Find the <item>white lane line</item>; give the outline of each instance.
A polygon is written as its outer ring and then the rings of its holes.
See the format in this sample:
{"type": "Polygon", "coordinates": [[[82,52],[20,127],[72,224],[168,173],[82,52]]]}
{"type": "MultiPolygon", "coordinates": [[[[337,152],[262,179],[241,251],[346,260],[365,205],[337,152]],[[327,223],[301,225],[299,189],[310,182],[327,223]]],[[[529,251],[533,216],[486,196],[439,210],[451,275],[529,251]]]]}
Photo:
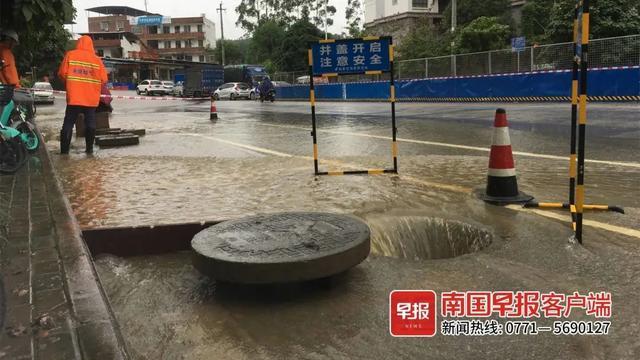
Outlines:
{"type": "MultiPolygon", "coordinates": [[[[197,134],[182,134],[191,136],[198,137],[220,142],[261,153],[283,157],[294,158],[299,158],[307,160],[312,160],[312,158],[307,156],[301,156],[279,152],[263,148],[239,143],[214,137],[197,134]]],[[[628,228],[622,227],[585,219],[583,222],[584,225],[640,239],[640,231],[628,228]]],[[[468,194],[472,192],[471,188],[447,184],[432,182],[419,179],[410,176],[398,175],[403,180],[420,184],[429,187],[433,187],[449,191],[468,194]]],[[[556,213],[535,209],[527,209],[517,205],[508,205],[506,208],[517,211],[528,212],[545,217],[570,223],[570,218],[556,213]]],[[[331,163],[349,167],[356,167],[351,164],[342,163],[338,161],[331,161],[331,163]]]]}
{"type": "MultiPolygon", "coordinates": [[[[486,152],[490,152],[490,148],[479,147],[430,141],[418,140],[413,139],[397,138],[398,142],[414,143],[418,144],[445,147],[466,150],[486,152]]],[[[318,129],[318,132],[328,133],[338,135],[345,135],[379,139],[391,141],[392,137],[378,135],[374,135],[362,133],[354,133],[338,131],[334,130],[318,129]]],[[[590,163],[621,166],[626,167],[640,168],[640,163],[630,162],[622,162],[601,160],[585,159],[585,162],[590,163]]],[[[549,159],[567,161],[568,163],[569,158],[564,156],[557,156],[553,155],[514,151],[513,154],[528,157],[549,159]]],[[[307,131],[311,131],[311,129],[303,127],[261,123],[257,123],[257,125],[276,127],[294,129],[307,131]]]]}
{"type": "MultiPolygon", "coordinates": [[[[640,239],[640,231],[634,229],[613,225],[592,220],[583,219],[583,225],[605,230],[640,239]]],[[[507,205],[506,207],[512,210],[519,211],[527,212],[531,212],[537,215],[561,221],[568,223],[572,223],[571,222],[570,216],[564,215],[559,214],[554,212],[537,209],[532,209],[524,208],[518,205],[507,205]]]]}
{"type": "Polygon", "coordinates": [[[199,134],[180,134],[183,135],[191,136],[195,137],[199,137],[211,140],[224,143],[238,147],[254,151],[260,153],[277,156],[284,157],[294,157],[294,155],[289,154],[280,152],[258,147],[253,146],[239,143],[219,138],[215,137],[207,136],[199,134]]]}

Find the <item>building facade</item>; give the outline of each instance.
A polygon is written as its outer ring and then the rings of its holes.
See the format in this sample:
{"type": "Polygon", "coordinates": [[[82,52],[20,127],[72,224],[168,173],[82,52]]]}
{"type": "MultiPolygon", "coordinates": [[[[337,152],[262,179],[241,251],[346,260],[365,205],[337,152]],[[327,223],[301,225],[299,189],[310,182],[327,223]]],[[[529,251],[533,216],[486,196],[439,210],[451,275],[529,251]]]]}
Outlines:
{"type": "Polygon", "coordinates": [[[86,9],[92,12],[99,12],[101,16],[88,16],[89,34],[98,41],[101,46],[96,45],[96,49],[100,48],[106,56],[110,54],[119,55],[123,58],[141,58],[181,60],[200,62],[215,62],[211,51],[216,45],[216,35],[215,24],[203,14],[197,17],[163,18],[169,20],[159,25],[137,25],[135,20],[136,16],[158,16],[143,11],[126,7],[118,7],[114,6],[86,9]],[[132,49],[120,39],[121,52],[117,52],[116,40],[113,35],[106,34],[120,33],[131,34],[140,40],[139,50],[132,49]]]}
{"type": "Polygon", "coordinates": [[[115,31],[113,32],[92,32],[79,34],[89,36],[92,38],[96,52],[100,57],[123,58],[141,58],[146,57],[153,58],[154,54],[148,50],[148,49],[136,35],[130,32],[120,31],[115,31]]]}
{"type": "Polygon", "coordinates": [[[441,12],[445,9],[450,0],[364,0],[364,25],[366,33],[372,35],[389,35],[393,36],[395,44],[400,43],[407,34],[420,23],[425,21],[433,25],[438,24],[442,19],[441,12]]]}
{"type": "Polygon", "coordinates": [[[170,23],[154,26],[132,26],[132,32],[140,37],[150,49],[155,50],[160,58],[176,60],[183,60],[199,62],[213,62],[214,60],[207,50],[214,49],[216,45],[216,40],[215,24],[203,15],[196,17],[172,18],[170,23]]]}

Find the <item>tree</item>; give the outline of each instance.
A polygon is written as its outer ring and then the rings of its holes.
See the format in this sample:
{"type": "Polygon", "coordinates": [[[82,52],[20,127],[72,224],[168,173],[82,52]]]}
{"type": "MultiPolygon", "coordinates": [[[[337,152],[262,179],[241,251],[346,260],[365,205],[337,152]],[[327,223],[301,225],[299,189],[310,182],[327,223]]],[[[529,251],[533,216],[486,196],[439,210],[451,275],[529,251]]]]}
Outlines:
{"type": "Polygon", "coordinates": [[[548,39],[547,28],[549,27],[550,15],[554,4],[554,0],[531,0],[526,2],[522,9],[521,25],[522,35],[526,38],[529,43],[539,43],[546,42],[548,39]]]}
{"type": "Polygon", "coordinates": [[[262,23],[253,31],[253,35],[251,39],[251,46],[252,60],[256,62],[263,62],[270,59],[277,67],[279,65],[281,57],[281,47],[285,37],[285,28],[279,24],[274,20],[269,20],[262,23]]]}
{"type": "Polygon", "coordinates": [[[410,59],[448,55],[450,52],[449,48],[450,38],[449,33],[440,32],[426,21],[424,21],[412,28],[407,36],[403,39],[398,48],[398,56],[402,59],[410,59]]]}
{"type": "Polygon", "coordinates": [[[328,27],[333,24],[332,16],[337,12],[335,6],[329,4],[329,0],[315,0],[311,1],[299,0],[241,0],[240,4],[236,7],[236,11],[238,18],[236,24],[251,33],[263,23],[273,21],[284,27],[297,21],[303,19],[310,19],[312,23],[318,26],[324,26],[325,19],[328,27]]]}
{"type": "MultiPolygon", "coordinates": [[[[599,38],[637,34],[640,27],[640,6],[636,0],[601,0],[590,2],[590,38],[599,38]]],[[[573,28],[572,30],[574,9],[575,3],[570,0],[557,0],[554,4],[549,19],[548,40],[555,42],[559,42],[572,41],[573,28]]]]}
{"type": "Polygon", "coordinates": [[[456,53],[463,53],[502,49],[506,46],[511,31],[509,25],[500,24],[498,17],[489,17],[481,16],[460,29],[455,35],[456,53]]]}
{"type": "Polygon", "coordinates": [[[70,35],[64,28],[62,24],[70,22],[76,16],[71,0],[51,0],[47,1],[37,0],[2,0],[0,4],[0,28],[13,28],[18,32],[21,41],[14,51],[19,72],[22,74],[36,67],[39,74],[46,73],[54,73],[67,48],[70,35]]]}
{"type": "Polygon", "coordinates": [[[286,33],[284,41],[282,45],[282,49],[280,63],[280,69],[288,71],[297,71],[306,70],[308,66],[308,53],[307,55],[308,43],[311,41],[316,41],[323,37],[323,32],[307,20],[301,19],[290,26],[286,33]]]}
{"type": "MultiPolygon", "coordinates": [[[[248,63],[249,61],[248,57],[249,53],[249,48],[252,42],[248,39],[242,39],[238,40],[224,40],[225,58],[225,64],[239,64],[248,63]]],[[[221,49],[222,40],[217,40],[215,49],[212,50],[215,60],[221,63],[222,52],[221,49]]]]}
{"type": "Polygon", "coordinates": [[[19,33],[37,31],[61,26],[72,21],[75,16],[75,10],[71,0],[50,0],[46,1],[40,0],[2,0],[0,3],[0,27],[5,28],[13,28],[19,33]]]}
{"type": "MultiPolygon", "coordinates": [[[[470,23],[474,20],[482,16],[493,17],[497,17],[503,20],[504,24],[510,21],[510,0],[485,0],[481,2],[477,0],[457,0],[457,25],[461,27],[470,23]]],[[[450,1],[443,14],[447,28],[451,28],[451,3],[450,1]]]]}
{"type": "Polygon", "coordinates": [[[360,37],[363,31],[362,26],[362,21],[363,13],[362,4],[360,0],[348,0],[346,9],[345,10],[345,16],[347,23],[347,27],[348,35],[352,37],[360,37]]]}

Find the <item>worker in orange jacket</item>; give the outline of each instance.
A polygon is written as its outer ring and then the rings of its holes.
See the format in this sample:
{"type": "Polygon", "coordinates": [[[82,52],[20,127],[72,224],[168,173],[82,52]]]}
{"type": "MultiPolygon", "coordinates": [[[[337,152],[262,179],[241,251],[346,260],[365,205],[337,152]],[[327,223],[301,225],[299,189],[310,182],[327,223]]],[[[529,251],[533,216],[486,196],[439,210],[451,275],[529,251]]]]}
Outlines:
{"type": "Polygon", "coordinates": [[[95,138],[96,123],[95,118],[95,111],[100,99],[102,84],[108,82],[108,77],[103,63],[95,54],[92,39],[86,35],[80,37],[77,43],[76,49],[67,52],[59,68],[58,75],[65,83],[67,94],[67,106],[63,125],[60,136],[61,154],[68,154],[74,125],[79,114],[84,114],[86,147],[85,152],[89,154],[93,153],[93,145],[95,138]]]}
{"type": "Polygon", "coordinates": [[[20,87],[20,83],[15,60],[12,50],[15,45],[19,43],[19,39],[17,33],[13,30],[5,30],[0,33],[0,59],[4,60],[4,67],[0,71],[0,84],[11,85],[16,87],[20,87]]]}

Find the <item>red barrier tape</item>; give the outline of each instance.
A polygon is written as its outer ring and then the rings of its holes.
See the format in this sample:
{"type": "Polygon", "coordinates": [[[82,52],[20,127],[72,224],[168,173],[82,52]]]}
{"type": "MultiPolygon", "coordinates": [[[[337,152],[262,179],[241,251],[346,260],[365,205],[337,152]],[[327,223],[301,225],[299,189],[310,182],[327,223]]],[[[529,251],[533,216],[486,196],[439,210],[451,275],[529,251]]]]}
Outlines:
{"type": "MultiPolygon", "coordinates": [[[[210,97],[188,98],[164,97],[142,96],[132,96],[110,95],[101,95],[101,97],[106,98],[118,99],[129,100],[140,100],[163,101],[197,101],[210,100],[210,97]]],[[[66,91],[53,90],[53,94],[66,94],[66,91]]],[[[29,90],[34,91],[35,89],[32,88],[24,90],[29,90]]]]}

